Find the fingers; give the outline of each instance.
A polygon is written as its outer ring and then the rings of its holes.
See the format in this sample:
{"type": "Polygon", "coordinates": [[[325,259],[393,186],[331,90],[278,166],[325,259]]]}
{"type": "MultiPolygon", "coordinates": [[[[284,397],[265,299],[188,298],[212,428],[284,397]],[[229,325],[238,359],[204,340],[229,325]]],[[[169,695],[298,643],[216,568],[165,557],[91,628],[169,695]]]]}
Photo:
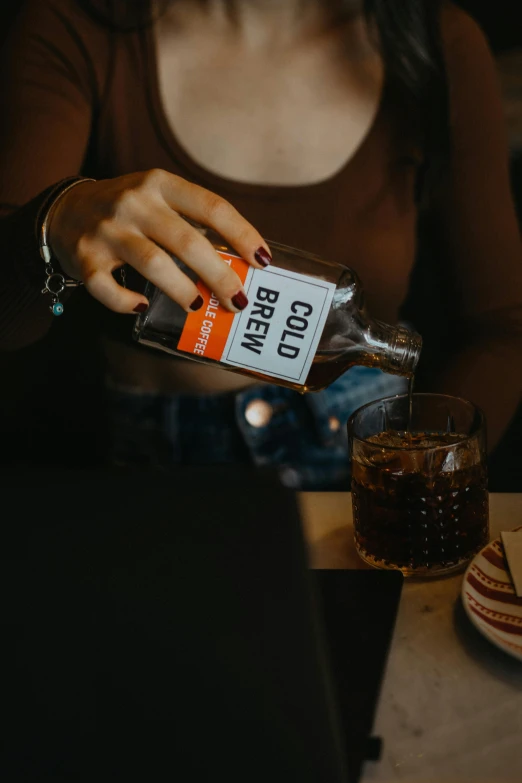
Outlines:
{"type": "MultiPolygon", "coordinates": [[[[118,240],[116,247],[118,257],[131,265],[143,276],[181,306],[187,312],[197,310],[203,303],[198,289],[193,281],[185,274],[179,268],[169,255],[154,242],[141,234],[136,233],[126,235],[118,240]]],[[[199,237],[198,233],[185,222],[178,218],[186,227],[199,237]]]]}
{"type": "Polygon", "coordinates": [[[269,248],[257,230],[224,199],[171,173],[155,169],[133,175],[124,182],[116,177],[112,186],[91,195],[96,209],[81,209],[81,216],[96,214],[97,218],[83,226],[79,239],[74,232],[69,242],[69,250],[62,254],[71,258],[91,294],[113,311],[123,313],[141,312],[148,303],[145,296],[118,285],[111,272],[123,263],[127,263],[188,312],[202,305],[201,297],[190,272],[186,274],[178,267],[169,254],[175,255],[204,282],[226,308],[235,313],[244,309],[248,303],[240,278],[232,268],[223,261],[210,242],[186,220],[192,220],[212,228],[243,258],[254,267],[265,268],[271,261],[269,248]],[[186,215],[185,221],[178,213],[186,215]]]}
{"type": "Polygon", "coordinates": [[[91,295],[112,311],[119,313],[126,314],[131,314],[143,312],[148,308],[148,302],[146,298],[136,292],[124,288],[118,284],[108,269],[102,268],[97,268],[93,271],[85,275],[84,280],[85,286],[91,295]]]}
{"type": "Polygon", "coordinates": [[[240,256],[253,265],[263,268],[271,262],[271,254],[267,243],[259,233],[229,202],[217,195],[199,186],[182,179],[174,175],[163,172],[163,176],[159,178],[159,189],[166,202],[171,209],[215,230],[233,247],[240,256]]]}
{"type": "MultiPolygon", "coordinates": [[[[148,225],[141,226],[145,233],[165,248],[172,248],[177,257],[195,272],[226,308],[233,312],[237,312],[246,306],[247,301],[241,280],[234,270],[222,260],[212,245],[203,235],[170,209],[161,207],[155,210],[148,225]]],[[[143,275],[152,280],[150,272],[150,261],[145,254],[151,252],[150,248],[144,246],[140,257],[136,257],[132,263],[143,275]]],[[[138,253],[140,249],[135,242],[132,249],[138,253]]],[[[159,285],[170,296],[169,292],[159,285]]]]}
{"type": "Polygon", "coordinates": [[[81,244],[78,255],[79,269],[80,273],[78,276],[82,281],[90,294],[108,308],[118,313],[129,314],[144,312],[147,308],[149,303],[144,295],[123,287],[117,283],[112,273],[123,265],[122,261],[102,243],[93,243],[89,241],[81,244]]]}

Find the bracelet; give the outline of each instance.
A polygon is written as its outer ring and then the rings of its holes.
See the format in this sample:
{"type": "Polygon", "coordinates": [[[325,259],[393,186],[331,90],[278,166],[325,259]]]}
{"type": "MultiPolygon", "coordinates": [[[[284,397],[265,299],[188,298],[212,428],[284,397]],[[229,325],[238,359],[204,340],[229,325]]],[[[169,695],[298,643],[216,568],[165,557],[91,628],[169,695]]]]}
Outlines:
{"type": "Polygon", "coordinates": [[[53,257],[47,236],[49,221],[60,198],[71,189],[82,182],[95,181],[91,178],[77,177],[69,177],[56,185],[48,195],[39,211],[36,221],[36,231],[40,255],[45,265],[46,280],[41,294],[50,294],[51,300],[50,311],[56,316],[62,315],[64,310],[63,303],[60,302],[60,296],[66,288],[81,286],[83,282],[65,276],[59,272],[55,272],[52,262],[53,257]]]}

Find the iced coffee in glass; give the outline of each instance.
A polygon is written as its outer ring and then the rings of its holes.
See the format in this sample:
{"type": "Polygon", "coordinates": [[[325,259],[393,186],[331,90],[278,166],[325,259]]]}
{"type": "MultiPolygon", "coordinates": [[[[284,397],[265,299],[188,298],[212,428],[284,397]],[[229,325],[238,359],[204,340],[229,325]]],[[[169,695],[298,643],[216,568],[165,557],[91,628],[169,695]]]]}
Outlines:
{"type": "Polygon", "coordinates": [[[485,425],[483,413],[468,401],[443,395],[429,394],[414,394],[411,399],[406,395],[375,401],[354,412],[348,424],[352,463],[352,498],[356,549],[362,559],[376,568],[398,569],[408,576],[437,576],[461,569],[489,540],[485,425]]]}

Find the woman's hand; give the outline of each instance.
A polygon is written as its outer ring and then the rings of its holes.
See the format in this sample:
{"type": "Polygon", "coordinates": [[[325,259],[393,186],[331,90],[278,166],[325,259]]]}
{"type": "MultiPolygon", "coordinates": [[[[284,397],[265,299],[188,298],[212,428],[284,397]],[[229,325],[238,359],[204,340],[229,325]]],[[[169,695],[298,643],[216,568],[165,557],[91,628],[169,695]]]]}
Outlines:
{"type": "Polygon", "coordinates": [[[262,237],[225,199],[166,171],[155,169],[96,182],[85,182],[73,188],[58,201],[49,226],[50,245],[64,272],[74,278],[83,281],[90,294],[111,310],[120,313],[142,312],[148,304],[145,296],[119,286],[112,273],[124,264],[129,264],[187,311],[197,309],[201,302],[197,286],[178,267],[167,253],[172,253],[194,270],[228,310],[236,312],[246,306],[247,300],[239,277],[220,257],[206,238],[185,220],[181,215],[214,229],[252,266],[264,267],[269,263],[270,253],[262,237]]]}

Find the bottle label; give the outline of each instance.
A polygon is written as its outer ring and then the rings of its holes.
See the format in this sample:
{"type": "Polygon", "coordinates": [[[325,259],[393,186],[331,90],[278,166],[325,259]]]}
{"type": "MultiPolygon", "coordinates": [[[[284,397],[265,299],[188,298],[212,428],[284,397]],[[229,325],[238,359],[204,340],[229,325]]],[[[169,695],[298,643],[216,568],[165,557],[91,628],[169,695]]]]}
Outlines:
{"type": "Polygon", "coordinates": [[[210,290],[199,280],[197,286],[205,304],[197,311],[188,315],[177,348],[198,358],[207,358],[239,368],[253,371],[301,385],[305,383],[330,309],[336,287],[334,283],[271,266],[263,270],[253,268],[239,257],[218,251],[220,256],[236,271],[242,282],[249,301],[247,307],[240,314],[233,314],[223,308],[210,290]]]}

